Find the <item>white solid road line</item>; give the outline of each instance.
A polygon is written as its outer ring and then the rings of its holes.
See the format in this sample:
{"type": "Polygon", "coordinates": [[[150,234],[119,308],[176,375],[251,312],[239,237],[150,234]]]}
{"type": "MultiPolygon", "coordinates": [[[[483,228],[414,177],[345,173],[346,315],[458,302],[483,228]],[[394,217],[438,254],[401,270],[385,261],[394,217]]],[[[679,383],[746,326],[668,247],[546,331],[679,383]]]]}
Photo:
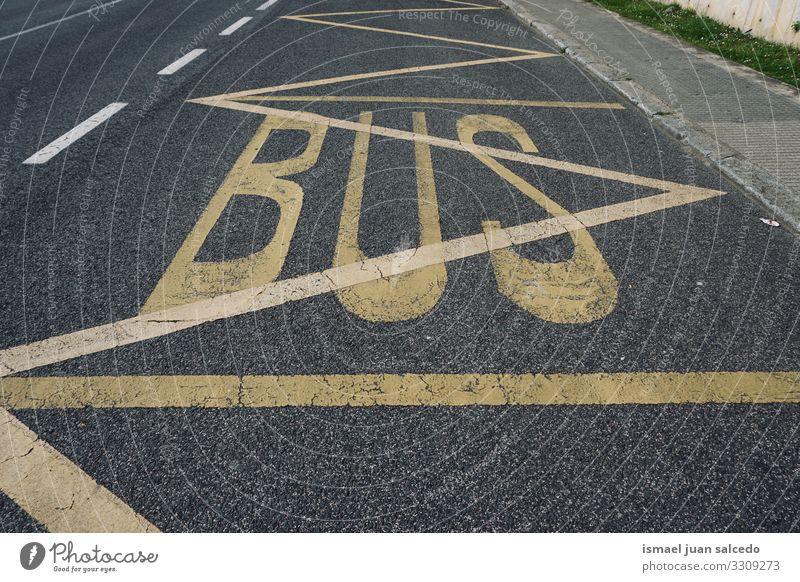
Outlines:
{"type": "Polygon", "coordinates": [[[171,75],[179,70],[206,51],[206,49],[194,49],[158,72],[158,75],[171,75]]]}
{"type": "Polygon", "coordinates": [[[115,102],[108,105],[81,123],[65,134],[55,140],[25,160],[22,164],[41,164],[45,163],[73,143],[97,127],[105,121],[125,107],[128,103],[115,102]]]}
{"type": "Polygon", "coordinates": [[[230,35],[240,28],[252,19],[252,17],[242,17],[230,26],[225,29],[218,34],[221,36],[226,36],[230,35]]]}
{"type": "Polygon", "coordinates": [[[265,10],[276,3],[279,0],[269,0],[257,8],[256,9],[256,10],[261,11],[265,10]]]}
{"type": "Polygon", "coordinates": [[[94,11],[96,13],[105,8],[123,1],[124,0],[114,0],[100,5],[93,4],[93,6],[86,10],[69,15],[57,20],[52,21],[26,29],[24,29],[19,32],[5,36],[0,37],[0,42],[6,40],[23,35],[24,34],[52,26],[71,19],[94,11]]]}

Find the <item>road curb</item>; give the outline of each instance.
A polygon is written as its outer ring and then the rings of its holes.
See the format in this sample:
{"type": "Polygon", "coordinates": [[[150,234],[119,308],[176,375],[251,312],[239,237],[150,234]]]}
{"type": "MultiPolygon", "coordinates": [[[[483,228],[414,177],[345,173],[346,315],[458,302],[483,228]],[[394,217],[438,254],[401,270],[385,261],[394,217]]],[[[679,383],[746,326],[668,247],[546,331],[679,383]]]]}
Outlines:
{"type": "MultiPolygon", "coordinates": [[[[498,0],[504,5],[520,20],[556,46],[564,54],[620,93],[647,115],[650,121],[684,143],[703,159],[706,163],[743,188],[749,195],[765,207],[765,212],[795,232],[800,232],[800,199],[790,190],[775,180],[773,175],[752,162],[736,150],[718,141],[716,137],[684,117],[646,88],[632,79],[620,77],[618,70],[602,62],[578,40],[548,23],[537,20],[520,0],[498,0]]],[[[766,79],[759,73],[743,66],[643,26],[633,21],[615,14],[615,18],[625,21],[627,25],[680,47],[694,56],[721,64],[739,74],[758,79],[760,83],[767,83],[771,90],[796,99],[798,94],[789,86],[771,79],[766,79]]]]}

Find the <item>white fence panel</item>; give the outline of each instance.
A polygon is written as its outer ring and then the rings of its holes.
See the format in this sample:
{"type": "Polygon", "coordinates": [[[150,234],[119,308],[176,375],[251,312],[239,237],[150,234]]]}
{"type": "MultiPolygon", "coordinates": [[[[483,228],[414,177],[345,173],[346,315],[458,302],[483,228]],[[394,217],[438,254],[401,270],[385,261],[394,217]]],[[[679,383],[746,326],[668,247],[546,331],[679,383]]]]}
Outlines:
{"type": "Polygon", "coordinates": [[[800,46],[800,33],[793,29],[794,23],[800,21],[800,0],[657,0],[663,3],[669,4],[676,2],[685,7],[692,8],[701,13],[745,31],[750,30],[753,35],[768,39],[773,41],[800,46]]]}

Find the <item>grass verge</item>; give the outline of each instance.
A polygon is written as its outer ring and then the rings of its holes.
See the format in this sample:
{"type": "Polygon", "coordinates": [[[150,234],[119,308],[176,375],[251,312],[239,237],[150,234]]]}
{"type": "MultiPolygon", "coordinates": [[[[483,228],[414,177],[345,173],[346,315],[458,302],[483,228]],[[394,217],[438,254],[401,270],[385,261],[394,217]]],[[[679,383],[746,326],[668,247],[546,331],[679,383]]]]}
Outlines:
{"type": "Polygon", "coordinates": [[[754,69],[766,75],[800,88],[800,48],[772,42],[755,37],[748,33],[722,23],[675,4],[662,4],[652,0],[590,0],[596,4],[661,31],[668,33],[726,58],[754,69]]]}

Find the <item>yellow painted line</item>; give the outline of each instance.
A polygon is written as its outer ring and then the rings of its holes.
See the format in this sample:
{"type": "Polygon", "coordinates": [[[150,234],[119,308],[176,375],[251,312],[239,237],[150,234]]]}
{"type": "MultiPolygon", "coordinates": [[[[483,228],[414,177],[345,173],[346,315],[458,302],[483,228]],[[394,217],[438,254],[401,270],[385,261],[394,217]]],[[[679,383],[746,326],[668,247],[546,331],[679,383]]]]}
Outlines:
{"type": "Polygon", "coordinates": [[[238,406],[241,381],[237,376],[106,376],[84,377],[14,377],[0,379],[0,405],[10,409],[22,409],[79,408],[85,406],[100,408],[138,408],[181,407],[223,408],[238,406]]]}
{"type": "Polygon", "coordinates": [[[308,170],[316,164],[327,130],[325,126],[299,121],[292,122],[274,117],[265,117],[261,124],[208,204],[142,308],[141,313],[153,312],[209,297],[266,284],[278,277],[285,261],[302,207],[304,192],[301,186],[283,177],[308,170]],[[270,199],[277,204],[280,217],[271,241],[258,251],[244,257],[222,261],[203,262],[194,260],[207,237],[234,195],[259,196],[270,199]],[[296,152],[291,158],[264,163],[255,163],[255,159],[270,135],[276,129],[290,129],[308,134],[307,144],[303,152],[296,152]]]}
{"type": "MultiPolygon", "coordinates": [[[[444,293],[448,278],[444,261],[441,257],[436,263],[423,268],[394,275],[401,265],[393,265],[383,278],[338,290],[337,295],[342,306],[350,312],[368,321],[378,322],[403,321],[421,317],[433,309],[444,293]]],[[[370,135],[366,133],[356,133],[350,170],[340,218],[340,223],[333,263],[334,267],[365,260],[367,256],[359,244],[359,229],[369,148],[370,135]]],[[[429,146],[418,142],[414,144],[416,167],[419,235],[420,246],[441,244],[442,240],[434,171],[429,146]]],[[[413,112],[413,128],[417,133],[427,134],[427,124],[424,113],[413,112]]],[[[362,112],[360,118],[363,123],[370,124],[372,119],[371,112],[362,112]]]]}
{"type": "MultiPolygon", "coordinates": [[[[548,262],[526,259],[513,249],[509,248],[492,251],[491,260],[498,290],[519,307],[545,321],[561,324],[589,323],[607,317],[616,307],[618,292],[618,281],[590,233],[583,228],[569,234],[574,247],[572,256],[559,262],[548,262]]],[[[510,119],[490,114],[464,115],[456,122],[460,141],[474,146],[474,136],[483,132],[498,132],[514,140],[523,152],[535,154],[538,150],[522,126],[510,119]]],[[[533,185],[490,156],[475,154],[478,160],[552,216],[557,217],[569,217],[571,213],[533,185]]],[[[482,221],[484,232],[496,231],[502,227],[500,220],[482,221]]]]}
{"type": "Polygon", "coordinates": [[[385,278],[387,272],[396,275],[441,263],[452,261],[580,230],[593,226],[655,212],[724,195],[724,192],[661,182],[672,185],[673,191],[567,215],[489,231],[410,249],[331,268],[327,270],[278,281],[150,313],[144,313],[131,318],[6,349],[0,351],[0,378],[43,366],[163,336],[206,323],[313,297],[363,283],[385,278]]]}
{"type": "Polygon", "coordinates": [[[283,19],[298,21],[329,26],[376,32],[387,34],[412,37],[464,45],[504,50],[512,52],[528,54],[538,54],[539,51],[535,51],[506,46],[454,38],[430,35],[405,31],[374,27],[349,23],[343,23],[334,21],[322,20],[299,15],[295,16],[282,16],[283,19]]]}
{"type": "Polygon", "coordinates": [[[557,54],[542,52],[528,55],[518,55],[507,57],[496,57],[481,59],[434,64],[367,72],[285,84],[224,94],[202,98],[206,100],[231,100],[258,94],[279,92],[303,88],[314,87],[345,82],[423,72],[477,66],[489,64],[530,60],[558,56],[557,54]]]}
{"type": "Polygon", "coordinates": [[[410,8],[394,9],[372,10],[349,11],[339,12],[309,13],[302,13],[295,16],[301,17],[320,17],[346,15],[359,15],[370,14],[393,13],[418,12],[465,11],[499,10],[501,7],[495,7],[476,5],[470,5],[469,7],[449,8],[410,8]]]}
{"type": "Polygon", "coordinates": [[[5,409],[0,408],[0,489],[17,504],[50,532],[158,532],[156,527],[129,507],[107,489],[100,485],[67,458],[46,443],[5,409]]]}
{"type": "Polygon", "coordinates": [[[556,374],[380,374],[278,376],[123,376],[6,378],[3,382],[6,406],[18,409],[80,408],[87,406],[98,408],[206,408],[316,406],[353,406],[584,405],[740,403],[753,404],[800,403],[800,372],[655,372],[556,374]]]}
{"type": "Polygon", "coordinates": [[[475,105],[533,107],[550,108],[621,110],[626,109],[621,103],[586,102],[550,101],[534,100],[447,98],[416,96],[394,96],[362,95],[358,96],[342,95],[322,95],[318,96],[308,95],[297,96],[293,95],[257,95],[237,98],[236,101],[304,102],[324,102],[391,103],[406,103],[475,105]]]}
{"type": "Polygon", "coordinates": [[[329,117],[305,111],[287,110],[237,101],[229,101],[218,96],[191,99],[192,103],[280,117],[290,120],[297,120],[317,123],[325,126],[358,132],[364,132],[402,140],[426,143],[430,145],[478,155],[486,156],[587,175],[603,179],[613,180],[663,190],[685,189],[693,187],[658,179],[557,160],[522,152],[472,144],[460,141],[385,127],[329,117]]]}

